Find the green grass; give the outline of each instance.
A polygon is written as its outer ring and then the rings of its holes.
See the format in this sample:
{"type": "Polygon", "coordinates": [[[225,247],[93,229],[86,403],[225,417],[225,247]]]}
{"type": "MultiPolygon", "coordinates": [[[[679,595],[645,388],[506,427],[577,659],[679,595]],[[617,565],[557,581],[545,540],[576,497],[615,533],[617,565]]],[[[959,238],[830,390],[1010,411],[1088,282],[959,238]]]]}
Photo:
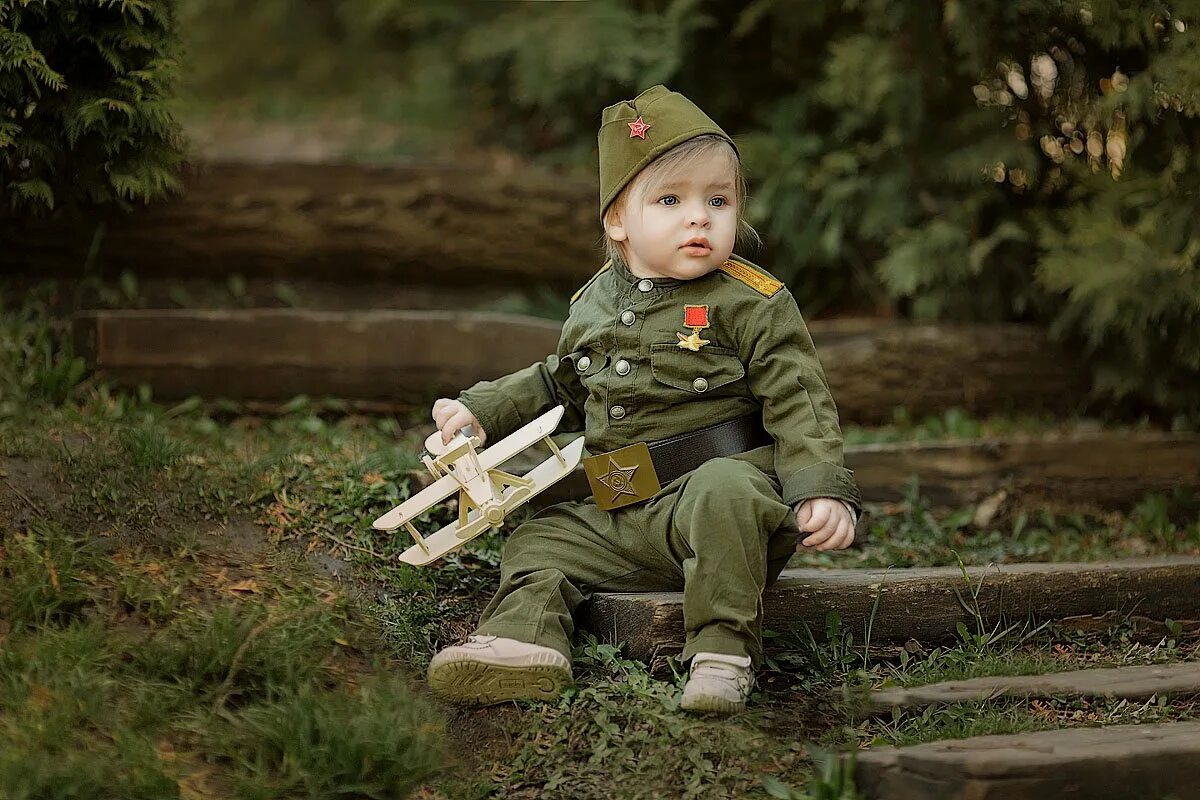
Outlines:
{"type": "Polygon", "coordinates": [[[973,565],[1037,561],[1091,561],[1123,557],[1166,554],[1200,554],[1200,497],[1180,487],[1167,494],[1149,493],[1126,513],[1056,512],[1042,508],[1020,508],[1011,518],[980,526],[973,524],[975,506],[936,510],[920,492],[919,483],[913,478],[905,487],[902,502],[886,506],[868,504],[868,529],[859,548],[835,553],[801,551],[791,560],[791,567],[871,567],[952,566],[960,560],[973,565]]]}
{"type": "MultiPolygon", "coordinates": [[[[12,798],[173,797],[179,780],[201,767],[234,798],[341,797],[348,788],[364,797],[400,797],[443,767],[443,725],[437,712],[413,694],[406,678],[384,665],[362,665],[355,656],[379,635],[351,618],[349,601],[325,586],[289,587],[262,577],[264,602],[211,598],[213,578],[186,567],[203,562],[187,542],[171,550],[126,547],[105,550],[93,539],[71,535],[55,523],[36,519],[26,531],[6,531],[0,576],[0,784],[12,798]]],[[[276,562],[277,575],[287,574],[287,564],[276,562]]]]}
{"type": "Polygon", "coordinates": [[[862,729],[863,734],[873,733],[874,737],[866,741],[872,745],[885,744],[899,746],[984,735],[999,735],[1073,727],[1095,727],[1200,720],[1200,704],[1190,700],[1170,701],[1166,698],[1135,702],[1124,700],[1069,698],[1048,698],[1029,701],[1014,700],[964,703],[943,707],[931,707],[908,712],[896,711],[892,717],[873,721],[871,725],[862,729]]]}
{"type": "Polygon", "coordinates": [[[806,725],[802,719],[788,734],[780,735],[765,731],[757,712],[728,719],[695,717],[679,710],[683,676],[667,682],[650,675],[643,664],[623,658],[617,649],[584,634],[573,652],[577,684],[553,703],[521,703],[526,713],[515,752],[503,762],[493,765],[485,781],[469,776],[440,783],[441,796],[457,798],[492,796],[515,797],[629,798],[768,797],[766,785],[805,785],[811,775],[802,738],[806,725]]]}
{"type": "MultiPolygon", "coordinates": [[[[952,407],[940,413],[915,417],[902,407],[896,407],[890,423],[866,427],[852,424],[842,426],[845,445],[855,445],[897,442],[973,440],[999,437],[1041,435],[1049,433],[1084,433],[1157,430],[1145,416],[1134,422],[1075,416],[1061,417],[1043,413],[991,414],[977,418],[961,407],[952,407]]],[[[1200,415],[1190,418],[1181,416],[1173,420],[1172,429],[1181,433],[1200,431],[1200,415]]]]}
{"type": "MultiPolygon", "coordinates": [[[[850,798],[847,772],[821,753],[847,751],[873,742],[901,744],[977,733],[1197,717],[1188,699],[1143,705],[1073,701],[995,702],[863,719],[856,703],[873,686],[1200,658],[1196,643],[1172,633],[1150,642],[1130,619],[1090,634],[1055,625],[990,628],[964,623],[956,641],[905,649],[872,648],[852,636],[862,622],[831,615],[821,630],[766,631],[767,663],[747,712],[730,719],[695,717],[678,710],[682,675],[664,681],[585,633],[575,650],[577,686],[557,701],[466,712],[430,703],[420,696],[424,669],[433,652],[469,632],[496,586],[502,542],[529,510],[430,569],[410,568],[393,558],[410,544],[405,536],[379,535],[369,522],[416,490],[428,409],[382,417],[355,415],[339,400],[297,397],[271,414],[252,415],[236,402],[191,400],[163,405],[146,389],[125,393],[72,375],[72,356],[39,309],[0,312],[0,456],[32,469],[35,480],[5,474],[0,491],[11,515],[0,535],[0,783],[12,797],[162,797],[182,789],[225,797],[399,797],[421,787],[425,797],[647,797],[850,798]],[[234,520],[257,523],[264,536],[259,550],[237,554],[207,532],[234,520]],[[364,593],[353,597],[306,565],[303,552],[332,559],[364,593]]],[[[983,564],[1027,560],[1086,560],[1148,554],[1200,552],[1197,499],[1182,493],[1148,496],[1127,514],[1053,513],[1032,507],[985,526],[973,526],[974,508],[934,510],[913,481],[899,503],[875,506],[865,547],[836,554],[803,553],[792,564],[827,567],[983,564]]],[[[874,432],[877,438],[996,434],[1007,423],[948,414],[938,421],[874,432]]],[[[419,525],[443,525],[457,511],[450,504],[433,510],[419,525]]],[[[1035,419],[1028,428],[1047,430],[1060,422],[1035,419]]]]}

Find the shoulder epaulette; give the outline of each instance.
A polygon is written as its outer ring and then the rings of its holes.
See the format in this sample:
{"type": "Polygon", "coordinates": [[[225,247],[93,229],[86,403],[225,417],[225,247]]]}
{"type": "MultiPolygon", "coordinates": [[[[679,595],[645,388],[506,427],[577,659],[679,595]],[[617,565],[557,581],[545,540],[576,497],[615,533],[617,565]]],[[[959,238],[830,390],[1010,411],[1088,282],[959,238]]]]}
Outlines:
{"type": "Polygon", "coordinates": [[[571,296],[570,300],[570,304],[573,304],[588,287],[602,274],[611,267],[611,260],[605,263],[590,279],[571,296]]]}
{"type": "Polygon", "coordinates": [[[749,286],[768,298],[774,296],[785,284],[763,272],[746,262],[728,259],[719,266],[719,270],[749,286]]]}

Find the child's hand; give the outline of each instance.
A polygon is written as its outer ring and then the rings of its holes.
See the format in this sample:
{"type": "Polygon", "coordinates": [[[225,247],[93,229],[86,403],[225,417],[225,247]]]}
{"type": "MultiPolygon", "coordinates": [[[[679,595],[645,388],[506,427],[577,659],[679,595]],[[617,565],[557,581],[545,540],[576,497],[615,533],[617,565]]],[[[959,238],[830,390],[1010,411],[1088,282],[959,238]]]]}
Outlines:
{"type": "Polygon", "coordinates": [[[799,504],[796,510],[796,521],[801,532],[811,534],[802,540],[802,544],[807,547],[815,547],[818,551],[838,550],[846,548],[854,541],[855,533],[851,512],[842,501],[832,498],[811,498],[799,504]]]}
{"type": "Polygon", "coordinates": [[[432,410],[432,417],[441,433],[442,443],[447,444],[464,426],[471,425],[473,429],[473,434],[480,439],[480,447],[486,440],[486,434],[482,426],[470,410],[468,410],[460,401],[442,398],[435,401],[432,410]]]}

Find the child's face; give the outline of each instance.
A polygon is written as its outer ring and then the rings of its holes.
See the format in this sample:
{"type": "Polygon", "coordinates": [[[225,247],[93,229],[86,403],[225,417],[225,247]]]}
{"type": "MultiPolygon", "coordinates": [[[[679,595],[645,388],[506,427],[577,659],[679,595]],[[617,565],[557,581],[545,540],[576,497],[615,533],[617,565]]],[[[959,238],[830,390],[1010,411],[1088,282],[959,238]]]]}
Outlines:
{"type": "Polygon", "coordinates": [[[605,225],[608,236],[619,242],[624,242],[624,250],[630,271],[638,277],[668,277],[688,280],[702,277],[715,269],[731,255],[736,237],[738,210],[736,206],[735,165],[729,155],[717,152],[699,159],[684,172],[669,179],[661,186],[650,187],[640,186],[636,180],[630,188],[629,201],[605,225]]]}

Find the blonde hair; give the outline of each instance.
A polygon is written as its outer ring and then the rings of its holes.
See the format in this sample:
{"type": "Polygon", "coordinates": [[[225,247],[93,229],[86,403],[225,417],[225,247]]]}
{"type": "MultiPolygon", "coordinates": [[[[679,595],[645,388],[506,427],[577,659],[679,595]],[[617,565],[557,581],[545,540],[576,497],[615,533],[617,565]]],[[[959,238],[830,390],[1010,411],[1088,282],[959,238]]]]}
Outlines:
{"type": "MultiPolygon", "coordinates": [[[[724,153],[733,162],[735,173],[735,200],[737,211],[737,224],[736,243],[740,246],[761,247],[762,243],[760,236],[745,218],[747,187],[737,153],[725,138],[710,133],[690,139],[668,151],[653,161],[632,181],[624,187],[605,211],[602,222],[609,222],[611,213],[624,212],[636,186],[640,198],[657,186],[667,183],[673,178],[683,173],[698,160],[716,153],[724,153]]],[[[627,264],[624,249],[625,243],[612,240],[604,229],[600,238],[607,258],[614,261],[619,258],[627,264]]]]}

